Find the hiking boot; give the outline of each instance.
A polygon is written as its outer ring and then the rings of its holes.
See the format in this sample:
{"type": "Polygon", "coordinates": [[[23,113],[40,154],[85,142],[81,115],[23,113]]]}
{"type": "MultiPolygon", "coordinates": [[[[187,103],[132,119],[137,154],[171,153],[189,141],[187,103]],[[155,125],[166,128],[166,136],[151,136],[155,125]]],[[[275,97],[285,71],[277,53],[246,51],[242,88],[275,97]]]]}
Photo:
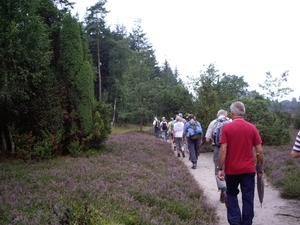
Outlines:
{"type": "Polygon", "coordinates": [[[181,157],[179,153],[178,153],[177,157],[181,157]]]}
{"type": "Polygon", "coordinates": [[[193,164],[192,169],[196,169],[197,165],[195,164],[193,164]]]}
{"type": "Polygon", "coordinates": [[[184,158],[185,157],[185,153],[183,151],[182,153],[182,157],[184,158]]]}
{"type": "Polygon", "coordinates": [[[226,191],[224,190],[222,190],[220,196],[220,201],[221,203],[225,203],[227,208],[227,198],[226,191]]]}

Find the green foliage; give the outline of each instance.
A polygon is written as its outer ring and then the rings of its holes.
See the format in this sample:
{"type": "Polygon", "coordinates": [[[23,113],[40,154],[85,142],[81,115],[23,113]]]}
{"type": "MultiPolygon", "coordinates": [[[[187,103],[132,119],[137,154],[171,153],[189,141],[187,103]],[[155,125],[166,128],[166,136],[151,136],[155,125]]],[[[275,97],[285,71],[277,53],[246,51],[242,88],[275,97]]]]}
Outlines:
{"type": "Polygon", "coordinates": [[[110,120],[111,110],[111,106],[107,104],[101,103],[103,104],[98,105],[95,112],[94,111],[93,122],[93,126],[92,130],[89,135],[85,138],[85,142],[89,149],[99,149],[104,146],[106,140],[108,136],[111,132],[111,125],[110,120]]]}
{"type": "Polygon", "coordinates": [[[11,139],[14,144],[15,148],[15,153],[16,157],[24,160],[41,159],[49,159],[55,157],[59,152],[60,143],[61,139],[61,134],[59,131],[55,134],[52,134],[48,131],[41,131],[42,136],[34,136],[32,132],[27,133],[21,132],[13,126],[9,126],[9,130],[12,134],[12,139],[11,139]]]}
{"type": "Polygon", "coordinates": [[[280,111],[282,112],[275,112],[279,119],[281,120],[282,124],[285,128],[289,128],[292,123],[292,118],[290,113],[285,111],[280,111]]]}
{"type": "Polygon", "coordinates": [[[113,225],[113,224],[117,225],[119,223],[114,223],[111,221],[107,221],[104,217],[103,219],[103,214],[97,209],[91,205],[87,203],[83,205],[81,205],[75,204],[72,209],[71,211],[69,223],[75,225],[94,225],[98,224],[109,225],[113,225]]]}
{"type": "Polygon", "coordinates": [[[82,155],[84,150],[83,146],[78,139],[79,138],[73,138],[69,144],[68,149],[69,153],[70,152],[73,157],[77,157],[82,155]]]}
{"type": "MultiPolygon", "coordinates": [[[[1,119],[0,128],[4,138],[3,143],[4,152],[15,153],[17,157],[25,159],[48,158],[65,153],[71,148],[73,155],[85,150],[84,139],[91,133],[93,126],[93,114],[95,110],[94,83],[94,72],[90,62],[92,62],[82,25],[67,12],[72,4],[67,1],[61,2],[62,11],[58,9],[51,0],[42,1],[38,0],[31,0],[27,1],[13,1],[8,4],[0,4],[0,32],[1,36],[0,43],[0,55],[1,61],[0,74],[0,102],[1,108],[0,113],[1,119]]],[[[105,137],[100,140],[105,142],[105,137]]]]}
{"type": "Polygon", "coordinates": [[[243,80],[243,77],[238,77],[234,75],[228,75],[224,74],[220,75],[218,71],[212,63],[206,69],[206,71],[201,71],[200,77],[195,79],[192,84],[194,90],[196,94],[195,109],[195,115],[200,121],[205,131],[212,120],[216,118],[217,111],[222,108],[229,111],[229,107],[232,101],[246,95],[247,91],[248,84],[243,80]]]}
{"type": "Polygon", "coordinates": [[[93,125],[93,118],[92,116],[93,112],[93,108],[95,104],[96,101],[94,97],[94,93],[93,88],[94,88],[93,81],[93,72],[91,66],[91,64],[86,61],[81,68],[79,72],[75,78],[76,87],[78,94],[78,96],[76,100],[77,104],[76,103],[78,115],[81,120],[81,124],[82,128],[84,134],[88,134],[91,130],[93,125]]]}
{"type": "Polygon", "coordinates": [[[170,85],[158,91],[159,95],[158,94],[157,99],[161,101],[156,101],[159,114],[165,116],[165,117],[168,121],[170,117],[174,117],[176,113],[182,112],[183,113],[190,113],[194,112],[194,105],[192,101],[192,96],[188,91],[183,85],[170,85]]]}
{"type": "Polygon", "coordinates": [[[288,143],[291,139],[289,131],[286,120],[279,117],[276,113],[269,110],[269,104],[268,100],[252,99],[248,98],[244,98],[240,100],[245,104],[246,112],[245,119],[250,122],[256,125],[256,126],[259,131],[263,141],[263,144],[268,145],[279,145],[288,143]]]}
{"type": "Polygon", "coordinates": [[[299,173],[297,170],[293,170],[288,173],[285,174],[282,181],[284,184],[282,192],[282,197],[290,199],[300,199],[300,188],[299,177],[299,173]]]}
{"type": "Polygon", "coordinates": [[[177,81],[176,76],[174,76],[173,72],[167,60],[165,60],[164,65],[163,63],[162,69],[160,73],[161,74],[161,78],[162,78],[165,84],[166,85],[170,87],[171,87],[177,86],[177,81]]]}
{"type": "Polygon", "coordinates": [[[130,64],[127,69],[123,75],[124,82],[122,88],[122,93],[127,107],[126,111],[131,118],[136,118],[142,126],[144,120],[148,120],[148,119],[153,113],[152,109],[153,91],[156,82],[160,82],[158,79],[150,80],[150,76],[153,72],[153,68],[148,63],[148,59],[149,55],[145,53],[137,53],[130,59],[130,64]]]}
{"type": "Polygon", "coordinates": [[[295,128],[300,129],[300,111],[295,115],[294,122],[294,126],[295,128]]]}
{"type": "Polygon", "coordinates": [[[29,160],[31,160],[33,155],[34,155],[33,149],[32,147],[33,143],[36,139],[32,134],[32,132],[28,133],[17,134],[17,132],[12,128],[10,128],[11,132],[13,133],[12,138],[13,143],[14,141],[15,147],[15,152],[16,158],[22,159],[26,161],[29,160]]]}
{"type": "Polygon", "coordinates": [[[30,0],[28,1],[13,1],[8,3],[2,2],[0,8],[0,59],[1,63],[0,70],[0,115],[2,119],[0,126],[1,132],[7,137],[4,142],[8,146],[8,151],[13,152],[7,131],[9,126],[18,127],[18,132],[12,135],[18,136],[23,133],[28,135],[30,133],[34,136],[38,135],[42,136],[40,131],[45,121],[40,117],[44,110],[39,103],[39,99],[41,91],[46,89],[44,86],[47,79],[48,71],[52,54],[50,50],[49,29],[44,23],[43,19],[37,14],[40,0],[30,0]]]}
{"type": "Polygon", "coordinates": [[[38,88],[43,78],[45,70],[48,66],[50,61],[51,53],[49,50],[50,42],[48,39],[48,32],[47,28],[39,16],[35,12],[39,1],[35,0],[27,1],[14,1],[9,4],[1,4],[0,8],[1,12],[0,35],[1,33],[0,46],[0,53],[1,65],[0,70],[1,74],[0,91],[0,96],[7,98],[9,103],[18,101],[21,103],[30,99],[31,99],[34,94],[34,87],[38,88]]]}
{"type": "Polygon", "coordinates": [[[262,97],[254,93],[248,93],[247,89],[248,85],[243,79],[243,77],[239,77],[232,75],[228,75],[224,74],[220,76],[212,63],[200,76],[201,77],[194,82],[194,89],[196,92],[198,97],[195,104],[196,108],[195,113],[199,119],[205,131],[209,124],[216,116],[217,111],[222,108],[229,111],[229,108],[232,102],[239,100],[245,104],[246,110],[246,114],[245,119],[250,122],[256,125],[265,144],[279,145],[287,143],[291,140],[290,134],[288,129],[291,122],[291,118],[289,113],[278,111],[274,112],[270,110],[270,102],[262,97]]]}
{"type": "Polygon", "coordinates": [[[34,151],[32,154],[31,158],[44,159],[49,159],[54,157],[57,155],[59,148],[59,144],[61,140],[61,136],[60,132],[58,132],[54,135],[47,131],[42,131],[42,137],[37,140],[34,146],[34,151]]]}
{"type": "Polygon", "coordinates": [[[80,31],[80,27],[76,19],[69,14],[64,16],[64,17],[62,22],[63,26],[61,30],[60,39],[60,56],[59,63],[61,71],[61,77],[63,82],[64,80],[65,84],[71,86],[72,82],[75,82],[75,77],[79,71],[83,63],[83,47],[81,41],[80,31]]]}

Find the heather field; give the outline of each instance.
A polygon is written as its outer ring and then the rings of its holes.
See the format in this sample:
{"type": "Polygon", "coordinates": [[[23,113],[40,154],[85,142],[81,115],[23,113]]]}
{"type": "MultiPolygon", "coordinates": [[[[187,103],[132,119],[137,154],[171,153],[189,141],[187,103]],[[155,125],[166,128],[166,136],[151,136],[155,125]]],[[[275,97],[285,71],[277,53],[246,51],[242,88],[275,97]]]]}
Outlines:
{"type": "Polygon", "coordinates": [[[295,159],[291,158],[291,154],[290,153],[292,149],[294,144],[295,138],[298,132],[298,130],[291,127],[290,129],[291,133],[292,140],[289,144],[280,146],[263,146],[265,157],[265,167],[264,165],[265,172],[268,177],[273,185],[279,189],[283,198],[296,199],[300,200],[300,158],[295,159]]]}
{"type": "Polygon", "coordinates": [[[203,192],[189,173],[187,167],[175,157],[169,144],[147,134],[135,132],[115,134],[110,136],[107,142],[107,148],[101,155],[75,158],[67,157],[41,162],[1,162],[0,167],[0,224],[81,224],[177,224],[217,224],[215,209],[207,204],[203,196],[203,192]]]}
{"type": "MultiPolygon", "coordinates": [[[[31,224],[108,224],[172,224],[176,225],[185,224],[219,224],[216,215],[216,209],[209,205],[203,196],[203,192],[192,177],[184,163],[176,158],[169,144],[153,137],[152,132],[144,133],[129,130],[138,130],[138,127],[125,127],[114,130],[107,142],[107,148],[99,155],[92,152],[86,156],[77,158],[63,157],[42,162],[2,161],[0,165],[0,224],[31,224]]],[[[294,140],[290,144],[283,146],[264,146],[265,158],[265,171],[270,182],[275,186],[279,188],[284,198],[300,199],[300,181],[299,177],[300,165],[299,159],[291,159],[290,153],[294,140]]],[[[293,140],[298,130],[291,129],[293,140]]]]}

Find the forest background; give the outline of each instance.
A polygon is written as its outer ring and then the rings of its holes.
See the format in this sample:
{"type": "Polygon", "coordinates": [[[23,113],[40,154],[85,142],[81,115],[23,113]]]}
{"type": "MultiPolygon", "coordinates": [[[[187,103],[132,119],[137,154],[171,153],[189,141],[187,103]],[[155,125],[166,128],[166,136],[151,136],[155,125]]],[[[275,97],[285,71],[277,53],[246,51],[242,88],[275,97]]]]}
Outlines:
{"type": "Polygon", "coordinates": [[[123,25],[116,25],[114,29],[106,25],[105,18],[108,12],[105,8],[106,1],[100,1],[89,8],[83,21],[71,15],[72,3],[66,0],[21,0],[2,2],[0,6],[0,37],[1,76],[0,81],[1,148],[1,156],[27,159],[45,159],[63,155],[78,156],[92,149],[98,150],[103,147],[112,127],[117,125],[138,124],[141,131],[143,127],[152,123],[154,116],[170,118],[181,112],[185,116],[193,112],[205,130],[220,108],[228,109],[233,101],[240,100],[245,103],[247,111],[246,119],[256,125],[261,134],[264,144],[280,145],[290,142],[292,138],[289,131],[291,124],[300,127],[300,115],[299,104],[296,98],[291,101],[277,101],[293,91],[284,85],[288,78],[288,71],[284,71],[280,77],[273,77],[271,73],[266,73],[266,80],[260,86],[266,94],[248,90],[248,84],[243,77],[232,74],[220,73],[214,64],[206,65],[198,77],[188,78],[188,83],[184,83],[180,78],[178,69],[172,70],[167,60],[159,67],[153,48],[141,26],[140,20],[136,21],[135,25],[129,33],[123,25]]]}

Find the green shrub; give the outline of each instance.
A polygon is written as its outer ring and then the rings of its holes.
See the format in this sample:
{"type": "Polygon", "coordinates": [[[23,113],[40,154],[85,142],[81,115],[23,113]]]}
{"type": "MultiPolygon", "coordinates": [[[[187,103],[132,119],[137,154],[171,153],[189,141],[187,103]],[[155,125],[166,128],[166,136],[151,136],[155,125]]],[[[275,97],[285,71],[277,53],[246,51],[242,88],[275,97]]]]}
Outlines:
{"type": "Polygon", "coordinates": [[[281,192],[282,197],[290,199],[300,199],[300,187],[299,176],[299,172],[295,170],[293,170],[286,173],[282,180],[282,186],[283,184],[282,190],[282,194],[281,192]]]}
{"type": "Polygon", "coordinates": [[[72,140],[69,145],[68,147],[68,151],[70,152],[73,157],[77,157],[82,155],[83,153],[84,146],[81,144],[80,143],[78,139],[74,140],[72,140]]]}
{"type": "Polygon", "coordinates": [[[49,159],[55,157],[57,153],[59,144],[61,139],[61,135],[59,132],[55,135],[54,135],[47,131],[42,131],[42,138],[36,141],[34,148],[34,150],[32,156],[39,159],[49,159]]]}
{"type": "Polygon", "coordinates": [[[263,141],[264,145],[280,145],[289,143],[291,140],[289,129],[288,130],[289,124],[289,120],[287,115],[283,114],[279,116],[274,112],[269,110],[269,103],[267,100],[259,99],[254,99],[244,98],[240,100],[245,104],[246,110],[246,114],[245,119],[250,122],[256,125],[256,126],[259,131],[263,141]]]}
{"type": "Polygon", "coordinates": [[[295,115],[294,122],[294,126],[296,129],[300,129],[300,112],[299,112],[295,115]]]}
{"type": "Polygon", "coordinates": [[[97,209],[87,203],[84,205],[74,205],[73,209],[71,211],[70,220],[70,224],[79,225],[92,225],[101,224],[105,225],[112,224],[117,224],[115,223],[110,223],[104,219],[102,213],[97,209]]]}

